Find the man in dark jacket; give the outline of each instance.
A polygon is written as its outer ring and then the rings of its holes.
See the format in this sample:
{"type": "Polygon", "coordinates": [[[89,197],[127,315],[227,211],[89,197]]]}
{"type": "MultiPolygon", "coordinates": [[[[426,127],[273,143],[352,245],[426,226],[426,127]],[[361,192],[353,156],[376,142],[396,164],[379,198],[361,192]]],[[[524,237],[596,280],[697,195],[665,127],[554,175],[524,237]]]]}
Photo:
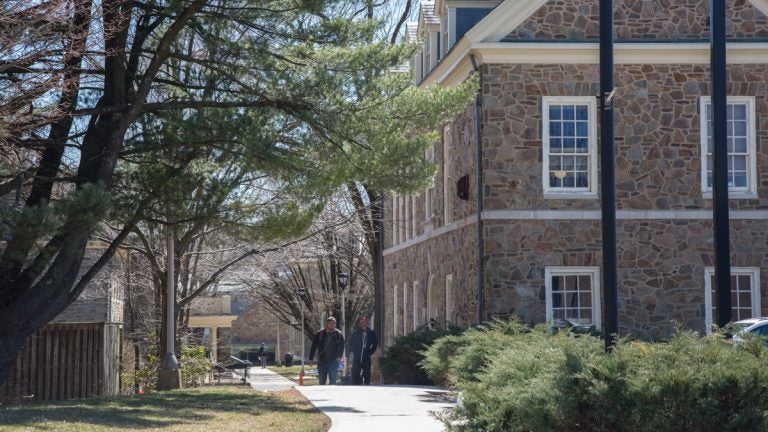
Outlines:
{"type": "Polygon", "coordinates": [[[350,354],[352,358],[352,383],[358,385],[362,384],[366,385],[370,385],[371,373],[371,357],[377,348],[377,341],[375,333],[369,327],[369,321],[367,317],[362,317],[359,321],[359,328],[355,330],[351,336],[350,343],[350,354]],[[362,382],[359,376],[362,370],[362,382]]]}
{"type": "Polygon", "coordinates": [[[317,365],[320,385],[326,385],[326,378],[330,378],[330,384],[336,384],[337,366],[343,355],[344,351],[344,337],[341,331],[336,328],[336,319],[333,317],[329,317],[326,322],[326,327],[315,334],[311,347],[309,357],[311,363],[317,350],[318,356],[317,365]]]}

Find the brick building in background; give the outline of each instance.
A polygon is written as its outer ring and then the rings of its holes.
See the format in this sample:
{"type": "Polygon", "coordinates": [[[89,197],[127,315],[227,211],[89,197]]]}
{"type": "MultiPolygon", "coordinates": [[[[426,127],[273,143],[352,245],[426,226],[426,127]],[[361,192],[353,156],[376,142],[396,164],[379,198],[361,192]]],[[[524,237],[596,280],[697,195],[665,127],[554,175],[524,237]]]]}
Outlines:
{"type": "MultiPolygon", "coordinates": [[[[432,187],[417,195],[389,197],[386,205],[385,308],[387,341],[433,319],[467,325],[493,318],[517,317],[529,324],[545,323],[561,317],[580,324],[601,325],[601,267],[602,260],[598,154],[599,32],[599,1],[551,0],[457,1],[422,2],[418,23],[407,34],[420,40],[423,48],[411,61],[417,85],[455,85],[476,74],[480,86],[477,100],[441,129],[441,139],[426,153],[439,167],[432,187]]],[[[616,0],[615,5],[615,118],[619,315],[620,332],[642,338],[667,338],[674,329],[673,321],[702,333],[712,324],[713,252],[709,98],[708,0],[616,0]]],[[[734,320],[766,314],[768,269],[768,152],[761,143],[768,138],[768,0],[729,1],[727,21],[729,180],[731,219],[731,253],[734,320]]]]}

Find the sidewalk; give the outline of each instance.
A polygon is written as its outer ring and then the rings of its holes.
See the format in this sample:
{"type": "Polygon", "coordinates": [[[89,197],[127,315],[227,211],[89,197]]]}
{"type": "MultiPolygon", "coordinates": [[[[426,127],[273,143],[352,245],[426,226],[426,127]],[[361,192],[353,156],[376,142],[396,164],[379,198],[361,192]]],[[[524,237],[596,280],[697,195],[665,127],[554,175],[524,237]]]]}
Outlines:
{"type": "Polygon", "coordinates": [[[299,386],[268,369],[257,368],[249,368],[249,381],[252,388],[264,391],[286,390],[295,387],[300,392],[316,407],[333,421],[330,432],[388,432],[399,431],[440,432],[444,430],[442,424],[429,413],[442,410],[455,405],[445,398],[445,391],[433,387],[399,386],[299,386]]]}
{"type": "Polygon", "coordinates": [[[287,390],[293,388],[296,384],[292,381],[283,377],[268,369],[263,369],[260,367],[253,367],[248,369],[248,381],[253,389],[263,391],[274,391],[287,390]]]}
{"type": "Polygon", "coordinates": [[[297,388],[313,405],[331,418],[332,422],[331,432],[395,432],[399,431],[440,432],[444,430],[442,423],[429,414],[433,411],[439,411],[454,405],[439,396],[445,392],[432,387],[382,386],[306,386],[297,388]]]}

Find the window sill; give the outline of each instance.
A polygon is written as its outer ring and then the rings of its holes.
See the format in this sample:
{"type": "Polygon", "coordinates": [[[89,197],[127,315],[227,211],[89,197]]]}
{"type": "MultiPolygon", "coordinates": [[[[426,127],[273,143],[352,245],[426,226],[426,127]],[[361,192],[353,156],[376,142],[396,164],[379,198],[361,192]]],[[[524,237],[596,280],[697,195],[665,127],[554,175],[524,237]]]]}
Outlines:
{"type": "Polygon", "coordinates": [[[598,199],[599,195],[595,192],[545,192],[542,196],[546,199],[598,199]]]}
{"type": "MultiPolygon", "coordinates": [[[[729,192],[728,195],[729,200],[732,199],[757,199],[759,195],[755,192],[729,192]]],[[[701,196],[705,199],[713,199],[713,192],[704,192],[701,196]]]]}

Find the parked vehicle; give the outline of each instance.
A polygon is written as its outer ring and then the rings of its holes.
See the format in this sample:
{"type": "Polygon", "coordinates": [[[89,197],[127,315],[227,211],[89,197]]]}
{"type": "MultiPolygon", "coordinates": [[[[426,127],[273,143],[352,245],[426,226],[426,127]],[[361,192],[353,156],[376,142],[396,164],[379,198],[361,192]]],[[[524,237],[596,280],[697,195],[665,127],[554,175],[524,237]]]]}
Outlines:
{"type": "Polygon", "coordinates": [[[759,337],[765,339],[768,346],[768,318],[764,317],[752,318],[735,322],[730,327],[729,333],[731,333],[734,344],[738,344],[743,342],[745,338],[750,337],[749,335],[754,335],[754,337],[759,337]]]}

